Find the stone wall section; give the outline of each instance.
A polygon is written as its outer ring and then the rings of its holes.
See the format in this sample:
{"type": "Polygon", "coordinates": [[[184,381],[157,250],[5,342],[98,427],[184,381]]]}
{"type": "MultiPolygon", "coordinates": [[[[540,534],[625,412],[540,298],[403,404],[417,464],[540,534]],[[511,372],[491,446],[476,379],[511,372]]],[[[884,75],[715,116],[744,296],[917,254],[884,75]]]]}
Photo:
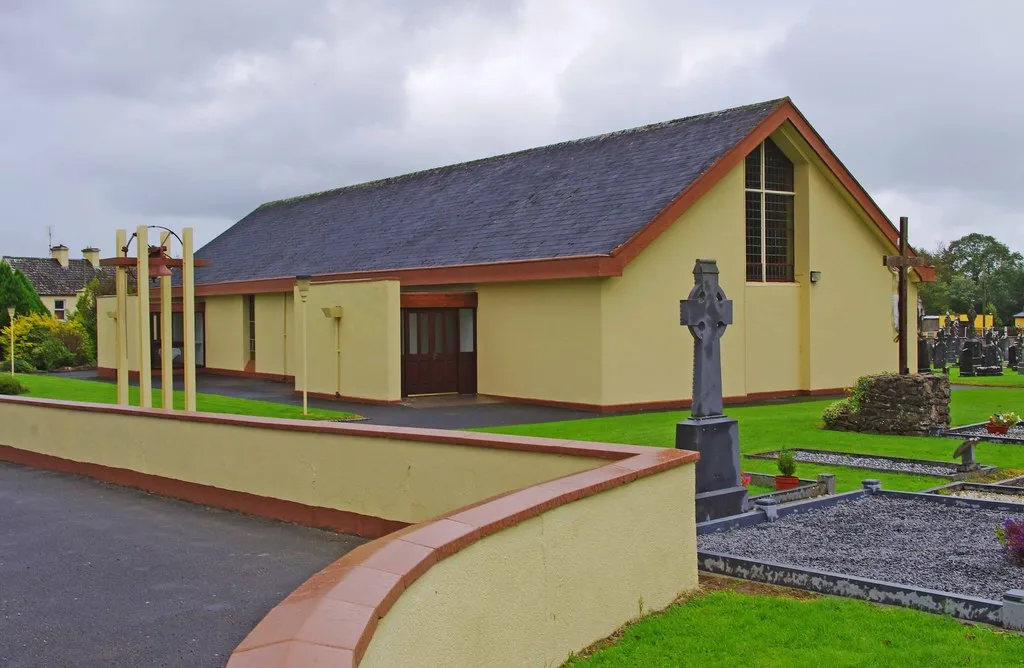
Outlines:
{"type": "Polygon", "coordinates": [[[860,401],[859,410],[839,415],[829,427],[836,430],[901,435],[927,435],[930,427],[948,427],[950,423],[950,384],[947,376],[933,374],[911,375],[880,375],[871,378],[871,385],[860,401]]]}

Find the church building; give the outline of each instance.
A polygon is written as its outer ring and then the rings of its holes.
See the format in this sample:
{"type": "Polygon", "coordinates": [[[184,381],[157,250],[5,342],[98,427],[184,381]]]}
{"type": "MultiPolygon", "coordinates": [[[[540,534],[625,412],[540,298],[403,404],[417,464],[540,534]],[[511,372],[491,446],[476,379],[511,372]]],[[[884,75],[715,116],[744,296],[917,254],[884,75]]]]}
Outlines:
{"type": "MultiPolygon", "coordinates": [[[[897,253],[898,231],[789,99],[784,98],[263,204],[196,253],[209,264],[197,271],[197,359],[201,372],[276,379],[317,396],[368,402],[398,402],[415,395],[474,394],[605,412],[687,406],[691,396],[692,336],[680,323],[680,300],[687,299],[697,258],[717,260],[723,292],[733,303],[733,322],[721,339],[724,393],[729,400],[838,393],[863,374],[896,369],[895,272],[883,265],[883,256],[897,253]]],[[[114,320],[100,316],[100,373],[110,374],[114,366],[114,320]]],[[[928,267],[911,272],[909,305],[917,305],[917,282],[933,279],[928,267]]],[[[916,331],[917,308],[910,306],[909,331],[916,331]]],[[[916,369],[916,346],[911,342],[909,366],[916,369]]],[[[111,298],[102,298],[100,311],[114,310],[111,298]]],[[[159,364],[159,341],[153,341],[154,369],[159,364]]]]}

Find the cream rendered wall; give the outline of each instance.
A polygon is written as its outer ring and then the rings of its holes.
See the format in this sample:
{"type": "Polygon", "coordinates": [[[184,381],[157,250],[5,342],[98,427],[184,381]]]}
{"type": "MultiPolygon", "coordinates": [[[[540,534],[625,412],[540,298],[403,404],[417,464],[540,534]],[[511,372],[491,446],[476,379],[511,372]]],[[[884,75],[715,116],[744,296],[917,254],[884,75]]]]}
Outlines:
{"type": "MultiPolygon", "coordinates": [[[[734,304],[734,322],[722,338],[723,392],[729,398],[761,393],[843,388],[853,383],[857,376],[897,368],[892,312],[895,278],[882,264],[882,255],[895,252],[868,218],[810,156],[810,147],[782,131],[772,137],[795,162],[795,284],[745,283],[744,165],[734,168],[625,268],[622,276],[604,280],[600,307],[602,376],[599,404],[610,405],[690,399],[692,372],[692,338],[678,323],[678,300],[686,298],[693,284],[692,270],[696,258],[717,259],[722,287],[734,304]],[[810,270],[823,272],[820,283],[809,283],[810,270]]],[[[911,284],[909,366],[916,371],[916,285],[911,284]]],[[[504,362],[510,369],[518,366],[521,354],[504,362]]]]}
{"type": "Polygon", "coordinates": [[[802,342],[803,332],[801,324],[800,284],[748,283],[746,287],[745,309],[747,326],[742,333],[746,341],[746,394],[796,391],[804,389],[802,374],[802,342]]]}
{"type": "Polygon", "coordinates": [[[602,285],[599,279],[502,284],[483,284],[478,286],[477,335],[478,390],[480,394],[574,403],[602,403],[601,351],[602,321],[601,311],[602,285]]]}
{"type": "MultiPolygon", "coordinates": [[[[389,402],[401,400],[400,285],[396,280],[376,281],[350,281],[313,284],[309,292],[307,308],[307,347],[309,378],[308,392],[389,402]],[[333,320],[324,316],[321,308],[342,306],[340,365],[336,353],[335,325],[333,320]]],[[[292,366],[296,389],[303,388],[302,351],[302,303],[296,291],[292,298],[295,326],[290,331],[292,366]]]]}
{"type": "MultiPolygon", "coordinates": [[[[897,283],[893,273],[882,265],[882,256],[893,251],[885,246],[880,235],[845,198],[819,169],[811,169],[809,175],[809,203],[812,220],[810,242],[812,269],[823,272],[820,282],[810,287],[812,316],[809,337],[811,390],[839,388],[851,385],[859,375],[897,370],[898,352],[893,324],[893,299],[897,283]]],[[[910,289],[909,345],[911,370],[916,371],[916,288],[912,283],[910,289]]]]}
{"type": "Polygon", "coordinates": [[[245,316],[245,301],[243,296],[238,295],[206,297],[205,329],[206,366],[210,368],[240,371],[245,369],[248,359],[247,320],[245,316]]]}
{"type": "Polygon", "coordinates": [[[51,314],[55,314],[55,301],[61,299],[65,300],[65,318],[69,319],[76,309],[77,301],[79,294],[64,296],[40,296],[40,299],[45,307],[49,310],[51,314]]]}
{"type": "MultiPolygon", "coordinates": [[[[111,313],[116,313],[116,297],[112,296],[97,297],[97,367],[112,369],[116,368],[116,336],[114,319],[106,314],[111,313]]],[[[128,317],[126,330],[123,334],[128,343],[128,367],[130,371],[138,371],[139,365],[137,339],[138,326],[137,311],[137,297],[129,296],[126,301],[128,317]]]]}
{"type": "Polygon", "coordinates": [[[294,307],[291,294],[263,294],[255,295],[256,361],[255,369],[256,373],[286,376],[294,374],[295,359],[290,350],[294,333],[294,307]]]}
{"type": "MultiPolygon", "coordinates": [[[[340,425],[338,431],[304,431],[302,421],[278,421],[278,428],[271,428],[256,418],[216,415],[217,421],[186,420],[172,413],[143,409],[106,407],[98,411],[90,404],[33,405],[31,400],[0,398],[0,444],[21,450],[251,494],[414,524],[506,492],[606,465],[609,460],[545,452],[366,436],[340,425]],[[281,429],[282,422],[295,427],[281,429]]],[[[662,509],[654,521],[665,527],[687,516],[672,506],[662,509]],[[680,517],[665,517],[669,509],[680,517]]],[[[681,487],[672,494],[690,507],[689,532],[693,535],[693,491],[681,487]]]]}
{"type": "Polygon", "coordinates": [[[686,299],[693,286],[693,269],[696,258],[717,259],[723,291],[734,303],[734,321],[722,339],[723,390],[726,397],[746,394],[746,367],[748,356],[745,346],[744,330],[748,319],[745,309],[745,238],[743,182],[744,174],[742,165],[731,171],[625,268],[622,277],[605,279],[602,292],[602,358],[605,371],[603,404],[619,404],[689,399],[692,392],[692,338],[687,329],[679,324],[679,300],[686,299]]]}
{"type": "Polygon", "coordinates": [[[627,622],[670,605],[680,595],[694,590],[698,585],[694,504],[694,465],[686,465],[563,505],[485,538],[435,564],[405,590],[377,626],[360,665],[366,668],[430,666],[489,668],[559,666],[575,653],[610,635],[627,622]]]}

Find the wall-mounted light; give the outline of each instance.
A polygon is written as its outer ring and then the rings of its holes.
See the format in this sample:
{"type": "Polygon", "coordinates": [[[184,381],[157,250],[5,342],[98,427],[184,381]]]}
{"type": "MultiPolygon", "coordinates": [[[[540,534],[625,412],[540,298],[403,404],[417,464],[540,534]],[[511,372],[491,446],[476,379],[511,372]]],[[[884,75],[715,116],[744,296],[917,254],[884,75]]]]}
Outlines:
{"type": "Polygon", "coordinates": [[[821,278],[821,271],[810,271],[809,277],[811,283],[818,283],[821,278]]]}

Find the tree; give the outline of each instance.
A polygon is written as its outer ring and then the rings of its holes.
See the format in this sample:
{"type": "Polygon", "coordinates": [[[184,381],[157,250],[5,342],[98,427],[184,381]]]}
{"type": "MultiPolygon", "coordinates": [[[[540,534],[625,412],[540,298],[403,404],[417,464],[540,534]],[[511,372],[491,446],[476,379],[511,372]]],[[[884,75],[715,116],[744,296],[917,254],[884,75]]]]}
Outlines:
{"type": "Polygon", "coordinates": [[[981,292],[977,283],[968,276],[960,275],[955,275],[950,284],[948,290],[951,309],[957,313],[968,313],[972,308],[977,312],[980,308],[980,300],[981,292]]]}
{"type": "Polygon", "coordinates": [[[9,263],[0,261],[0,328],[9,326],[8,307],[15,306],[16,315],[41,314],[49,314],[48,310],[43,304],[39,296],[32,285],[21,271],[13,269],[9,263]]]}
{"type": "Polygon", "coordinates": [[[78,324],[85,333],[85,344],[90,358],[95,359],[97,348],[97,309],[96,296],[101,287],[98,279],[93,279],[86,286],[76,303],[76,309],[71,321],[78,324]]]}

